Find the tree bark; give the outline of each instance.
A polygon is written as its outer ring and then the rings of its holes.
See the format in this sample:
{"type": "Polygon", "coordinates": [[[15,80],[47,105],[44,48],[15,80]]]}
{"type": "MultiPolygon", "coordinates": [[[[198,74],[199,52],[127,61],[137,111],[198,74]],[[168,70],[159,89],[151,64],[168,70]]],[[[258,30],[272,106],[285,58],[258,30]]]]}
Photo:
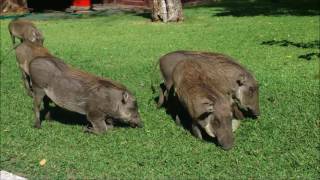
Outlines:
{"type": "Polygon", "coordinates": [[[0,12],[1,14],[14,13],[28,12],[27,0],[0,0],[0,12]]]}
{"type": "Polygon", "coordinates": [[[182,21],[183,19],[182,5],[181,0],[153,0],[152,3],[152,20],[155,21],[171,22],[175,22],[182,21]]]}

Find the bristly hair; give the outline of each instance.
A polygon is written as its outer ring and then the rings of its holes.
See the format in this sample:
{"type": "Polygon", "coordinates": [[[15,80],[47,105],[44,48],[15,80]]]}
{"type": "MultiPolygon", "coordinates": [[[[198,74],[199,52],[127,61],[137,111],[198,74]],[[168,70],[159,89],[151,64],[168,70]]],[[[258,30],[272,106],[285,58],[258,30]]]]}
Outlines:
{"type": "Polygon", "coordinates": [[[103,79],[101,78],[98,80],[99,84],[104,85],[102,86],[109,88],[107,87],[111,87],[121,90],[127,90],[125,86],[109,79],[103,79]]]}
{"type": "MultiPolygon", "coordinates": [[[[182,65],[183,69],[182,75],[183,79],[181,84],[180,85],[177,90],[182,96],[189,97],[190,94],[197,95],[202,95],[207,98],[213,102],[216,102],[217,98],[221,96],[221,93],[217,91],[213,86],[212,88],[210,82],[209,84],[210,78],[206,76],[206,75],[201,68],[201,67],[197,62],[193,61],[184,61],[182,65]]],[[[187,98],[185,99],[186,103],[190,103],[189,100],[191,99],[187,98]]]]}
{"type": "Polygon", "coordinates": [[[64,72],[68,70],[69,68],[69,66],[61,60],[57,58],[53,57],[49,58],[51,63],[52,63],[62,72],[64,72]]]}
{"type": "Polygon", "coordinates": [[[61,61],[54,61],[55,65],[63,72],[67,74],[66,75],[73,79],[77,80],[83,83],[88,90],[92,90],[100,87],[113,88],[124,91],[127,91],[126,87],[123,85],[108,78],[103,78],[83,71],[78,69],[73,68],[61,61]]]}
{"type": "MultiPolygon", "coordinates": [[[[192,51],[188,51],[183,53],[189,55],[194,55],[198,56],[207,60],[210,60],[212,62],[216,61],[216,63],[220,64],[224,64],[224,66],[228,66],[228,64],[232,65],[233,67],[237,67],[239,69],[245,69],[240,63],[233,58],[227,55],[220,53],[210,52],[192,51]]],[[[250,76],[250,73],[246,73],[249,74],[250,76]]],[[[193,57],[192,59],[194,59],[193,57]]]]}

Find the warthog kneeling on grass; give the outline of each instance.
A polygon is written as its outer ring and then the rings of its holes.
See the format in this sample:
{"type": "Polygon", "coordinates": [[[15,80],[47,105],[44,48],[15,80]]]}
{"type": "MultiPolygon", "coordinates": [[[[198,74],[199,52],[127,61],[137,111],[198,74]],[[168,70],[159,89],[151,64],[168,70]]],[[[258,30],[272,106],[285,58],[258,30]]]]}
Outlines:
{"type": "Polygon", "coordinates": [[[31,21],[18,19],[10,22],[8,28],[9,28],[9,32],[12,40],[12,43],[15,44],[15,38],[19,38],[21,41],[22,42],[26,40],[28,40],[31,42],[41,45],[43,45],[44,39],[43,35],[42,34],[31,21]]]}
{"type": "Polygon", "coordinates": [[[86,131],[98,134],[105,132],[116,122],[126,123],[133,127],[141,127],[142,124],[138,110],[137,102],[131,92],[126,89],[126,87],[109,79],[105,79],[73,68],[56,58],[52,57],[40,57],[32,60],[29,67],[30,74],[34,96],[35,127],[40,128],[40,105],[43,98],[46,94],[56,105],[71,111],[86,115],[88,120],[92,123],[92,128],[87,128],[86,131]]]}
{"type": "Polygon", "coordinates": [[[205,131],[209,136],[217,138],[218,142],[222,147],[223,149],[227,150],[232,148],[234,141],[232,122],[233,117],[232,112],[232,98],[230,94],[223,94],[215,87],[219,84],[216,80],[211,78],[204,67],[196,61],[181,61],[175,66],[172,76],[174,92],[181,104],[188,112],[192,120],[192,133],[198,138],[202,139],[201,129],[205,131]]]}
{"type": "Polygon", "coordinates": [[[15,48],[16,58],[22,75],[22,79],[24,83],[24,86],[26,90],[28,95],[32,97],[32,89],[30,81],[29,64],[31,60],[37,57],[53,57],[47,49],[41,45],[33,43],[28,40],[27,40],[25,41],[24,41],[15,48]]]}
{"type": "Polygon", "coordinates": [[[166,54],[159,59],[160,70],[164,79],[165,90],[163,91],[161,87],[159,96],[158,107],[160,107],[164,102],[168,100],[169,92],[173,85],[173,81],[172,77],[173,71],[177,64],[182,61],[187,61],[191,60],[204,61],[208,67],[208,73],[211,73],[210,77],[214,77],[217,79],[225,79],[230,82],[228,83],[221,82],[217,88],[221,91],[226,91],[232,90],[232,96],[237,106],[234,106],[233,110],[237,119],[243,119],[243,114],[239,110],[245,111],[249,116],[255,117],[260,114],[259,105],[259,87],[257,82],[251,73],[238,63],[230,57],[222,54],[216,53],[203,52],[193,51],[177,51],[166,54]]]}

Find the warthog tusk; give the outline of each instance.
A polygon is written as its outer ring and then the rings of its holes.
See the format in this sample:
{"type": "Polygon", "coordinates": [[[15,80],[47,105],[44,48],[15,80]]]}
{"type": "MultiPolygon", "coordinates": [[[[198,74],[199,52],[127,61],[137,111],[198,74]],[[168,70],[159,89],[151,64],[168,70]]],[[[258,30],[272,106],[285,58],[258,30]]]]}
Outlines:
{"type": "Polygon", "coordinates": [[[235,119],[233,119],[232,122],[232,132],[234,132],[238,129],[240,125],[240,121],[235,119]]]}
{"type": "Polygon", "coordinates": [[[210,123],[209,123],[204,127],[206,128],[204,128],[208,135],[214,138],[215,136],[212,131],[212,128],[210,123]]]}

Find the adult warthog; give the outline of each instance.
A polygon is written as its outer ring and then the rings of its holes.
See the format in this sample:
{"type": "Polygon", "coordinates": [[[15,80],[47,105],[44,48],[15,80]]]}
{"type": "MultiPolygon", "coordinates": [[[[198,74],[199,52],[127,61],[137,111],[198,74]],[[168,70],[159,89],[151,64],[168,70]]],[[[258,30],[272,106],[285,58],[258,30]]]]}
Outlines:
{"type": "Polygon", "coordinates": [[[258,83],[252,74],[245,68],[230,57],[219,53],[214,53],[194,51],[177,51],[166,54],[159,59],[160,69],[162,75],[164,80],[165,89],[160,88],[160,92],[159,96],[158,107],[162,106],[163,103],[168,100],[169,93],[173,85],[173,71],[177,64],[182,61],[187,61],[192,60],[203,61],[208,66],[207,71],[211,77],[215,77],[217,80],[221,79],[225,79],[225,82],[220,82],[217,88],[224,93],[230,90],[232,94],[233,100],[237,106],[233,106],[234,115],[238,119],[242,119],[245,113],[246,114],[254,118],[260,115],[259,102],[259,88],[258,83]]]}

